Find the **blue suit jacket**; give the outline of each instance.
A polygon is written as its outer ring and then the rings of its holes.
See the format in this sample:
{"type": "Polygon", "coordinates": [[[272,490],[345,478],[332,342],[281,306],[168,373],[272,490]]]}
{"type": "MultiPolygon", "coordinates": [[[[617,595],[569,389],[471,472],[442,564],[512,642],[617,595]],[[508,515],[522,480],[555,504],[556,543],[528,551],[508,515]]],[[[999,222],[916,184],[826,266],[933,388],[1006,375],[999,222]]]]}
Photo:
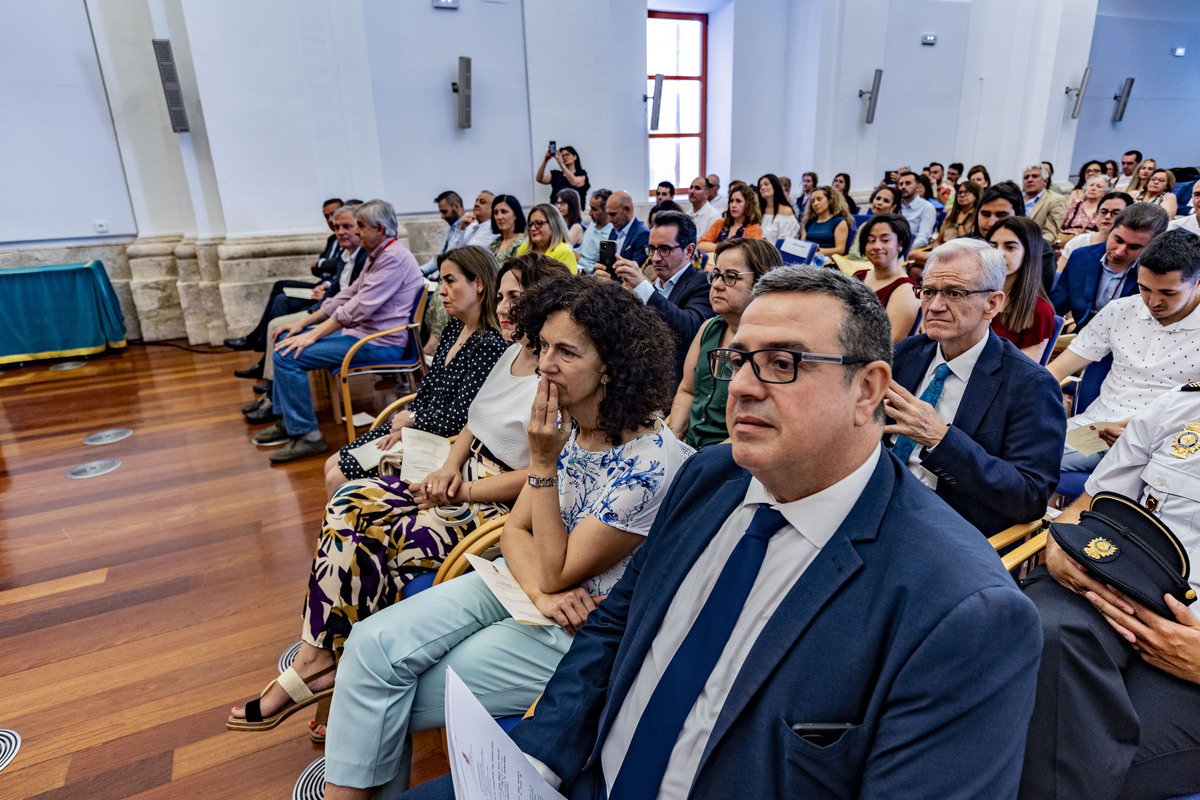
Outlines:
{"type": "MultiPolygon", "coordinates": [[[[884,451],[867,487],[844,522],[790,590],[759,635],[714,726],[693,784],[692,797],[936,797],[940,799],[1015,797],[1041,648],[1038,615],[983,539],[884,451]],[[830,746],[820,747],[800,738],[789,726],[800,723],[851,723],[853,727],[830,746]]],[[[562,776],[569,798],[604,798],[600,748],[682,580],[725,519],[742,500],[751,476],[733,462],[729,445],[717,445],[690,457],[675,479],[647,539],[608,598],[590,615],[541,697],[534,717],[519,724],[511,734],[520,747],[562,776]]]]}
{"type": "MultiPolygon", "coordinates": [[[[1078,248],[1071,255],[1049,297],[1058,314],[1064,316],[1070,312],[1078,330],[1084,327],[1096,313],[1095,302],[1101,268],[1100,263],[1107,246],[1103,243],[1078,248]]],[[[1127,297],[1137,292],[1136,264],[1127,271],[1117,292],[1117,297],[1127,297]]]]}
{"type": "Polygon", "coordinates": [[[714,314],[709,297],[709,285],[706,273],[688,264],[667,298],[655,289],[645,304],[656,310],[676,335],[675,368],[675,384],[680,382],[688,351],[703,322],[714,314]]]}
{"type": "MultiPolygon", "coordinates": [[[[988,340],[971,376],[952,424],[944,439],[923,458],[922,465],[938,477],[937,494],[988,537],[1010,525],[1040,519],[1058,481],[1067,420],[1058,383],[1048,371],[1025,355],[1011,343],[988,331],[988,340]]],[[[895,347],[893,378],[914,395],[935,355],[937,344],[924,334],[903,339],[895,347]]]]}
{"type": "Polygon", "coordinates": [[[619,254],[621,258],[640,264],[646,259],[645,248],[648,243],[649,229],[634,216],[619,254]]]}

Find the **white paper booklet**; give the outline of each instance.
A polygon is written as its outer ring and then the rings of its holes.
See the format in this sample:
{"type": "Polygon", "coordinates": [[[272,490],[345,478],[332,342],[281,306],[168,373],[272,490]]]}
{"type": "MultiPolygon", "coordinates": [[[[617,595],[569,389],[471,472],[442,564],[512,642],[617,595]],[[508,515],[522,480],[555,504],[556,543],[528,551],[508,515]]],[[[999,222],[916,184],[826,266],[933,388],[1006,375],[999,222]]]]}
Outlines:
{"type": "Polygon", "coordinates": [[[1097,422],[1081,426],[1066,432],[1066,443],[1073,447],[1083,455],[1090,455],[1108,448],[1109,444],[1102,439],[1099,434],[1100,430],[1107,428],[1120,428],[1120,424],[1116,422],[1097,422]]]}
{"type": "Polygon", "coordinates": [[[482,578],[487,586],[514,619],[523,624],[556,625],[554,620],[542,614],[520,585],[505,564],[490,561],[468,553],[466,557],[473,568],[482,578]]]}
{"type": "Polygon", "coordinates": [[[412,483],[424,480],[428,475],[441,467],[450,454],[451,444],[449,439],[409,427],[402,430],[402,441],[404,448],[404,454],[400,476],[405,483],[412,483]]]}
{"type": "Polygon", "coordinates": [[[403,442],[398,443],[389,451],[381,450],[380,446],[386,437],[382,437],[370,441],[356,448],[347,451],[349,455],[355,458],[364,470],[370,470],[378,466],[385,452],[403,452],[403,442]]]}
{"type": "Polygon", "coordinates": [[[564,800],[563,796],[549,786],[513,741],[501,728],[453,670],[446,670],[445,709],[447,741],[452,778],[457,800],[564,800]]]}
{"type": "Polygon", "coordinates": [[[287,297],[297,299],[311,299],[313,291],[312,287],[284,287],[283,292],[287,297]]]}

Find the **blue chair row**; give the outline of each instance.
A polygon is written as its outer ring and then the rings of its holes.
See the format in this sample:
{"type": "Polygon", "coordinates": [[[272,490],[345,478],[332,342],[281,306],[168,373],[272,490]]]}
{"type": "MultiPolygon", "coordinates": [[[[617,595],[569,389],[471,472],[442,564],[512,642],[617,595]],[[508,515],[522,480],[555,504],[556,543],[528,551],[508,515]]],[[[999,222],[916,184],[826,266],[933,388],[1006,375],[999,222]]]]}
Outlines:
{"type": "MultiPolygon", "coordinates": [[[[1074,399],[1072,403],[1072,415],[1083,412],[1098,397],[1101,386],[1112,365],[1112,354],[1087,366],[1075,388],[1074,399]]],[[[1062,473],[1056,491],[1070,502],[1081,495],[1090,473],[1069,471],[1062,473]]]]}

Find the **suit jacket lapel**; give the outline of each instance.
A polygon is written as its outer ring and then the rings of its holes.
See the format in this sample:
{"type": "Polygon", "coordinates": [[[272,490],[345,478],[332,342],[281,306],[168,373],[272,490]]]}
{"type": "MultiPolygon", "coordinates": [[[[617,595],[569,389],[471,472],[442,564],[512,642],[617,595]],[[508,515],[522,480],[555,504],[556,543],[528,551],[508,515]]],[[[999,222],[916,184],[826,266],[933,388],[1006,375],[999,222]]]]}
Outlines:
{"type": "Polygon", "coordinates": [[[874,540],[897,482],[900,465],[887,452],[881,452],[869,483],[842,524],[793,586],[758,636],[737,676],[709,737],[697,773],[701,771],[711,753],[733,723],[775,671],[781,661],[796,646],[810,624],[839,589],[861,568],[863,563],[853,543],[874,540]]]}
{"type": "Polygon", "coordinates": [[[649,581],[637,587],[626,624],[628,643],[618,668],[614,672],[599,725],[597,743],[591,757],[596,759],[613,720],[647,655],[651,644],[680,585],[696,561],[731,513],[743,500],[750,481],[749,473],[741,470],[738,476],[728,481],[712,494],[712,501],[698,504],[688,513],[682,516],[672,530],[670,542],[652,546],[661,547],[644,566],[638,582],[649,581]]]}
{"type": "Polygon", "coordinates": [[[926,337],[912,355],[896,366],[894,377],[896,382],[915,395],[922,379],[935,355],[937,343],[926,337]]]}
{"type": "Polygon", "coordinates": [[[1001,382],[998,376],[1000,369],[1003,351],[1002,340],[991,330],[987,334],[988,340],[973,370],[953,422],[954,426],[969,436],[973,436],[999,388],[1001,382]]]}
{"type": "Polygon", "coordinates": [[[689,263],[683,267],[683,273],[676,282],[668,296],[668,300],[677,305],[681,305],[680,301],[692,291],[693,283],[701,275],[695,274],[691,274],[696,272],[689,263]]]}

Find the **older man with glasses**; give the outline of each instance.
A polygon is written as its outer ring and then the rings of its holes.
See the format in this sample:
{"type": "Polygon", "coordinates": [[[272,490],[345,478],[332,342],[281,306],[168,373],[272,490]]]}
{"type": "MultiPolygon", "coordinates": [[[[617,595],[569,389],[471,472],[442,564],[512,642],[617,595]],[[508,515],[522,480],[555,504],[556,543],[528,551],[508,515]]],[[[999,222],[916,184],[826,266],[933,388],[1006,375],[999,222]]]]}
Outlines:
{"type": "Polygon", "coordinates": [[[649,282],[638,263],[625,259],[618,259],[610,270],[597,264],[596,274],[606,274],[620,280],[646,304],[657,311],[676,336],[675,382],[672,391],[682,378],[684,363],[691,343],[703,322],[714,314],[709,297],[709,282],[704,272],[693,266],[697,240],[696,226],[692,218],[681,212],[666,211],[656,214],[645,251],[655,278],[649,282]]]}
{"type": "Polygon", "coordinates": [[[1041,518],[1058,479],[1066,422],[1059,384],[1048,372],[990,329],[991,322],[1003,307],[1006,266],[1000,253],[978,239],[955,239],[930,252],[920,286],[914,288],[921,301],[926,333],[904,339],[895,346],[894,377],[885,404],[890,418],[885,441],[914,474],[988,537],[1008,526],[1041,518]]]}

